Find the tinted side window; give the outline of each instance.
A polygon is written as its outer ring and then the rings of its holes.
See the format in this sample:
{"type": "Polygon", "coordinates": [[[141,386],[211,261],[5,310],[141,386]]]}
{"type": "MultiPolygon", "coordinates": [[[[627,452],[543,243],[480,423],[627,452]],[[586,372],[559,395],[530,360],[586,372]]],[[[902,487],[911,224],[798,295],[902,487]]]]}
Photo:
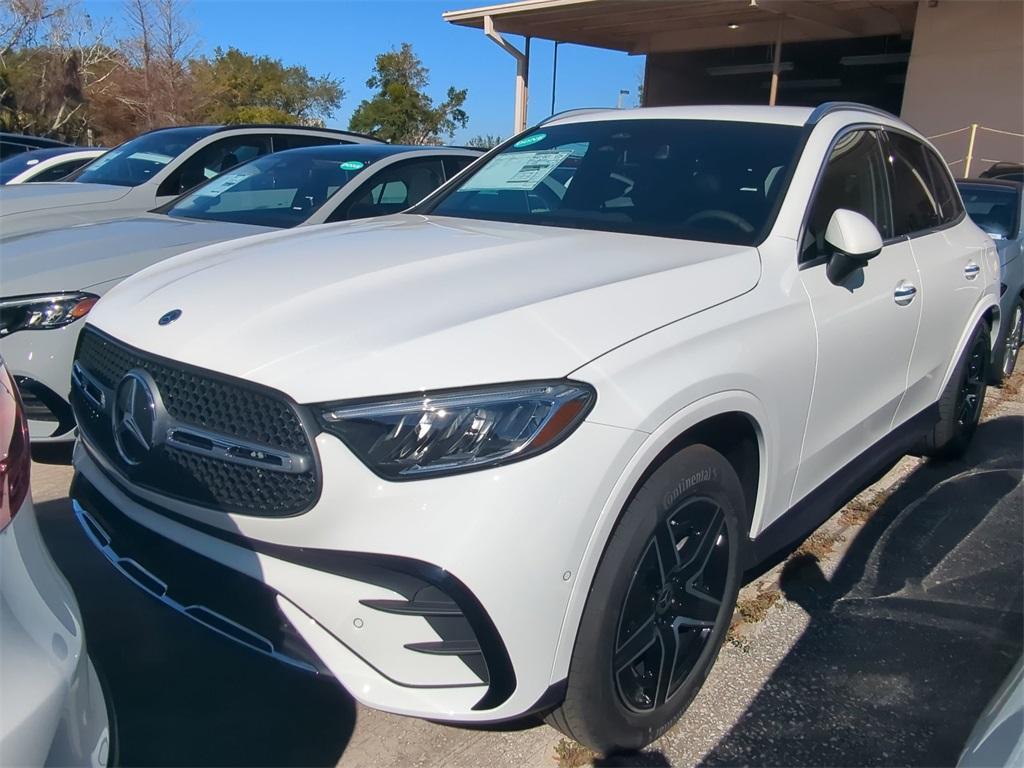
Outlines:
{"type": "Polygon", "coordinates": [[[351,142],[340,139],[323,136],[289,134],[273,135],[273,142],[274,152],[305,147],[314,146],[346,144],[350,144],[351,142]]]}
{"type": "Polygon", "coordinates": [[[50,182],[57,181],[62,179],[86,163],[90,162],[92,159],[80,159],[66,162],[52,167],[43,171],[28,181],[31,182],[50,182]]]}
{"type": "Polygon", "coordinates": [[[833,214],[839,208],[855,211],[862,214],[874,223],[885,240],[893,235],[888,201],[886,171],[876,132],[862,130],[849,132],[839,138],[833,148],[815,194],[802,244],[801,260],[806,261],[832,253],[823,236],[833,214]]]}
{"type": "Polygon", "coordinates": [[[448,180],[469,165],[477,158],[474,157],[445,157],[443,160],[446,177],[448,180]]]}
{"type": "Polygon", "coordinates": [[[444,179],[443,163],[438,157],[400,162],[385,168],[372,176],[328,217],[329,222],[379,216],[402,212],[421,200],[440,186],[444,179]]]}
{"type": "Polygon", "coordinates": [[[943,224],[951,223],[958,219],[963,212],[963,207],[945,162],[928,148],[924,148],[924,153],[931,177],[932,187],[935,191],[943,224]]]}
{"type": "Polygon", "coordinates": [[[932,174],[928,164],[926,148],[914,139],[897,133],[887,132],[888,157],[893,179],[893,206],[895,235],[911,235],[941,225],[942,216],[937,193],[931,183],[932,174]]]}
{"type": "Polygon", "coordinates": [[[162,182],[157,192],[158,196],[176,195],[181,194],[230,168],[271,152],[270,137],[265,135],[246,135],[229,137],[212,143],[199,150],[162,182]]]}

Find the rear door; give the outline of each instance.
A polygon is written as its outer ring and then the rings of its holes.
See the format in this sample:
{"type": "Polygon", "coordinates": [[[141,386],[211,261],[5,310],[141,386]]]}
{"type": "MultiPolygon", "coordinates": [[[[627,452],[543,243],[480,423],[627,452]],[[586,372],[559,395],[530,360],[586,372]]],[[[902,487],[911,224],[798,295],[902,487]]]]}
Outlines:
{"type": "Polygon", "coordinates": [[[912,136],[892,130],[885,130],[884,136],[893,194],[895,233],[908,239],[920,272],[921,328],[910,364],[907,393],[894,422],[901,423],[927,408],[938,399],[942,382],[984,287],[982,242],[975,226],[958,226],[966,220],[962,205],[946,165],[928,146],[912,136]]]}
{"type": "Polygon", "coordinates": [[[836,139],[812,199],[802,240],[800,278],[811,304],[817,335],[817,364],[801,462],[793,497],[800,499],[886,435],[906,389],[908,366],[918,329],[921,305],[916,294],[918,273],[908,241],[893,234],[888,177],[877,130],[863,128],[845,132],[836,139]],[[825,268],[833,249],[824,241],[824,232],[836,208],[855,210],[875,222],[885,245],[878,256],[837,286],[828,279],[825,268]]]}

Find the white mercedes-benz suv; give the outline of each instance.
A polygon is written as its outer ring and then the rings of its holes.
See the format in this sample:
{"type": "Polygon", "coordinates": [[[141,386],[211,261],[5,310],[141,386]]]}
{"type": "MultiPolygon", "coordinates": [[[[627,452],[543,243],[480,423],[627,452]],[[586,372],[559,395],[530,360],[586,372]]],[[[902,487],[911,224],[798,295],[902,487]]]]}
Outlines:
{"type": "Polygon", "coordinates": [[[487,724],[539,713],[571,737],[600,750],[642,747],[670,727],[697,693],[722,644],[745,571],[798,541],[905,451],[948,457],[963,452],[978,422],[998,319],[998,260],[992,241],[968,219],[947,167],[922,136],[889,114],[858,105],[832,103],[818,108],[692,107],[576,112],[555,117],[500,146],[405,214],[212,245],[152,266],[112,290],[92,311],[77,350],[72,395],[80,430],[73,497],[80,523],[112,563],[159,600],[238,643],[304,669],[332,674],[368,706],[440,721],[487,724]]]}

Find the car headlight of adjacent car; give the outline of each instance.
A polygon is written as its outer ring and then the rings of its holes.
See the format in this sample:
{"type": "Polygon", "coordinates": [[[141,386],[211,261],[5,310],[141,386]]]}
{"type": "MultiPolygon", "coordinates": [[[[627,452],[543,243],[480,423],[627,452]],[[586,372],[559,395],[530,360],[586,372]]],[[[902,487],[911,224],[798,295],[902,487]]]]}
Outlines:
{"type": "Polygon", "coordinates": [[[584,419],[596,400],[595,390],[585,383],[563,380],[476,388],[357,402],[318,405],[320,421],[324,429],[340,438],[371,470],[388,480],[408,480],[470,471],[524,459],[550,449],[570,435],[584,419]]]}
{"type": "Polygon", "coordinates": [[[82,292],[60,292],[62,293],[42,294],[5,298],[0,299],[0,339],[20,330],[45,330],[63,327],[85,316],[100,298],[96,295],[82,292]]]}

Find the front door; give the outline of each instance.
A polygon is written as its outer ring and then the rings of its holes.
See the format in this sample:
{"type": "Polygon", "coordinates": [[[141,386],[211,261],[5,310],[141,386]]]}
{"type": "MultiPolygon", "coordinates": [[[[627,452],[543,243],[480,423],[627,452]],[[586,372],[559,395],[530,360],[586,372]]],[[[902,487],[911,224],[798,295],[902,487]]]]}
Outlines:
{"type": "Polygon", "coordinates": [[[836,140],[812,201],[802,245],[800,278],[812,307],[817,335],[817,365],[801,460],[792,500],[794,504],[887,434],[907,386],[907,375],[922,309],[917,292],[920,279],[908,239],[893,237],[888,177],[877,131],[863,129],[844,133],[836,140]],[[833,212],[840,208],[858,211],[874,222],[885,243],[880,254],[837,286],[826,277],[826,264],[832,251],[823,236],[833,212]]]}

